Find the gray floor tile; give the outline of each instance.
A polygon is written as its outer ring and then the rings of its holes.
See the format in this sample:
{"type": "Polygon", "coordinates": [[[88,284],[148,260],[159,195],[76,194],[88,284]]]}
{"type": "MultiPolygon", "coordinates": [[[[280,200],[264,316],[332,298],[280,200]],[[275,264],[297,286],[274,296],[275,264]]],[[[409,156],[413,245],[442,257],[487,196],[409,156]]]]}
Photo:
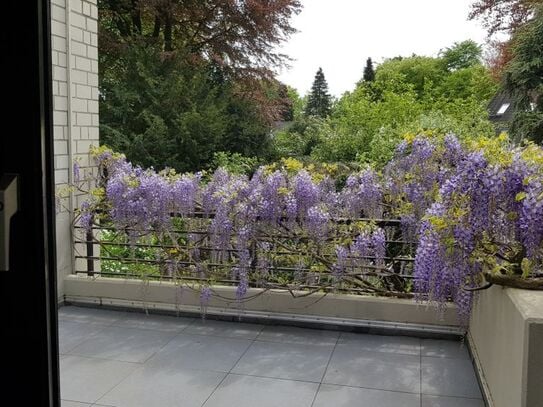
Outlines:
{"type": "Polygon", "coordinates": [[[363,334],[349,333],[342,333],[338,344],[350,345],[360,350],[369,351],[415,355],[420,355],[420,339],[411,337],[401,336],[387,336],[363,334]]]}
{"type": "Polygon", "coordinates": [[[322,384],[319,390],[313,407],[354,407],[420,407],[420,395],[407,393],[351,387],[328,385],[322,384]]]}
{"type": "Polygon", "coordinates": [[[446,397],[434,396],[422,395],[422,402],[421,407],[486,407],[482,399],[474,399],[451,397],[446,397]]]}
{"type": "Polygon", "coordinates": [[[58,316],[59,320],[68,320],[87,324],[102,325],[108,326],[112,324],[116,321],[126,316],[125,312],[114,311],[105,309],[101,309],[72,306],[64,306],[58,309],[58,316]]]}
{"type": "Polygon", "coordinates": [[[61,407],[90,407],[91,405],[92,404],[77,402],[65,400],[61,400],[61,407]]]}
{"type": "Polygon", "coordinates": [[[446,358],[422,357],[422,393],[429,395],[481,398],[481,394],[475,374],[470,360],[446,358]]]}
{"type": "Polygon", "coordinates": [[[467,345],[459,341],[442,340],[424,339],[421,342],[421,352],[422,356],[437,357],[458,358],[465,359],[469,359],[469,353],[467,349],[467,345]]]}
{"type": "Polygon", "coordinates": [[[415,338],[344,333],[338,338],[338,332],[306,329],[295,327],[264,326],[217,321],[129,313],[69,306],[59,309],[59,338],[61,354],[61,387],[64,407],[185,406],[199,406],[211,394],[205,407],[252,406],[310,406],[320,380],[326,369],[324,381],[315,401],[314,407],[369,406],[484,407],[467,349],[458,342],[441,340],[419,340],[415,338]],[[237,374],[229,374],[212,395],[214,390],[230,369],[237,374]],[[337,341],[336,347],[327,370],[327,363],[337,341]],[[123,361],[146,361],[145,365],[123,361]],[[418,398],[421,386],[423,395],[418,398]]]}
{"type": "Polygon", "coordinates": [[[318,387],[318,383],[313,383],[267,378],[255,377],[230,374],[221,384],[204,406],[205,407],[224,407],[228,406],[243,407],[310,407],[318,387]]]}
{"type": "Polygon", "coordinates": [[[168,369],[182,369],[180,368],[207,370],[223,372],[228,372],[236,363],[253,341],[242,339],[195,335],[190,335],[182,333],[177,336],[152,358],[147,363],[149,366],[168,369]]]}
{"type": "Polygon", "coordinates": [[[312,345],[305,345],[286,343],[258,342],[254,342],[232,371],[234,373],[277,378],[319,382],[324,372],[334,346],[312,345]]]}
{"type": "Polygon", "coordinates": [[[345,385],[393,391],[402,391],[414,393],[420,393],[420,357],[418,356],[380,352],[373,352],[356,350],[352,345],[337,345],[327,370],[323,382],[329,384],[345,385]]]}
{"type": "Polygon", "coordinates": [[[75,356],[67,356],[60,361],[61,391],[61,399],[93,403],[114,387],[136,369],[140,366],[139,364],[99,359],[87,358],[75,356]]]}
{"type": "Polygon", "coordinates": [[[191,324],[183,333],[202,335],[207,335],[231,338],[250,339],[255,339],[262,329],[262,325],[243,323],[225,321],[205,320],[200,319],[191,324]]]}
{"type": "Polygon", "coordinates": [[[105,326],[87,324],[66,320],[59,320],[59,351],[61,354],[65,354],[80,344],[105,328],[105,326]]]}
{"type": "Polygon", "coordinates": [[[70,354],[91,357],[110,359],[129,362],[144,362],[174,337],[176,333],[110,326],[101,331],[100,333],[87,340],[70,351],[70,354]]]}
{"type": "Polygon", "coordinates": [[[227,373],[181,369],[168,369],[145,366],[133,373],[116,387],[99,400],[99,403],[121,407],[148,407],[152,406],[167,407],[200,407],[204,401],[208,398],[227,373]]]}
{"type": "Polygon", "coordinates": [[[258,341],[281,342],[290,343],[320,345],[335,345],[339,336],[339,332],[313,329],[306,329],[298,327],[284,326],[265,326],[261,333],[257,338],[258,341]]]}
{"type": "Polygon", "coordinates": [[[143,329],[148,329],[167,332],[180,332],[195,321],[195,318],[187,318],[162,315],[148,315],[144,313],[128,313],[125,317],[121,318],[113,323],[113,325],[123,327],[143,329]]]}

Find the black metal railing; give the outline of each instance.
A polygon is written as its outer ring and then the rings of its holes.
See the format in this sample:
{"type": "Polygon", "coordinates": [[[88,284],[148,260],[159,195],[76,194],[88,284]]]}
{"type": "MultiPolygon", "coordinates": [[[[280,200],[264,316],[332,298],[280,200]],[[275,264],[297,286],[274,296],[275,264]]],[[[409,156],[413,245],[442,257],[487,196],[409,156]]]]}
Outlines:
{"type": "MultiPolygon", "coordinates": [[[[375,294],[388,296],[411,297],[414,244],[403,239],[399,219],[337,219],[331,222],[329,234],[320,242],[315,242],[302,228],[280,219],[274,223],[255,220],[259,225],[246,250],[251,261],[245,266],[248,286],[258,288],[375,294]],[[337,258],[335,251],[336,246],[354,240],[360,232],[360,226],[370,224],[384,229],[386,238],[385,247],[385,256],[378,257],[373,254],[363,256],[347,255],[340,273],[335,273],[337,258]]],[[[76,259],[79,266],[74,272],[85,275],[143,279],[172,280],[189,284],[203,284],[238,285],[240,281],[239,273],[241,249],[236,248],[236,234],[229,236],[227,244],[220,248],[213,245],[213,235],[209,227],[212,216],[197,215],[192,217],[176,217],[177,225],[166,230],[124,228],[119,230],[110,224],[96,225],[88,231],[76,225],[76,259]]]]}

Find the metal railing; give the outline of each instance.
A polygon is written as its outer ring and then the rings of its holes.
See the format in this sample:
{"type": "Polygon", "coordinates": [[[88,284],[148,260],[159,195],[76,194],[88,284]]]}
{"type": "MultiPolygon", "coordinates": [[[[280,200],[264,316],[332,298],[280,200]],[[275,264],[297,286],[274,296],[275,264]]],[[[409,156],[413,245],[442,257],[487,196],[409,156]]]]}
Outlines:
{"type": "MultiPolygon", "coordinates": [[[[373,294],[411,298],[414,243],[405,241],[402,236],[400,221],[395,219],[360,219],[336,219],[330,222],[329,232],[324,240],[316,243],[298,224],[282,219],[271,222],[256,220],[255,233],[246,249],[250,260],[244,270],[248,287],[316,292],[336,292],[373,294]],[[336,259],[335,245],[352,242],[360,232],[360,226],[368,224],[384,228],[386,253],[384,257],[347,255],[340,273],[334,273],[336,259]]],[[[74,273],[95,276],[146,279],[169,280],[187,284],[213,284],[237,286],[240,282],[240,249],[236,248],[236,234],[229,235],[227,243],[222,247],[214,246],[210,223],[214,216],[198,214],[191,217],[173,216],[175,226],[164,230],[147,229],[139,230],[127,227],[120,230],[111,225],[95,225],[90,231],[76,226],[75,255],[77,267],[74,273]]]]}

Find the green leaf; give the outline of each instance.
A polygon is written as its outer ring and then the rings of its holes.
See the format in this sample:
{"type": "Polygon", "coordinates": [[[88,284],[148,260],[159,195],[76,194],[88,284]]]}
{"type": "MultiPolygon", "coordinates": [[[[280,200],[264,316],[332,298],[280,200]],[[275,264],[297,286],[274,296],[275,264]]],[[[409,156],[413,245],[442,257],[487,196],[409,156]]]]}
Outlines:
{"type": "Polygon", "coordinates": [[[533,269],[533,265],[532,261],[527,258],[523,258],[523,259],[521,262],[522,277],[525,278],[526,278],[531,274],[533,269]]]}

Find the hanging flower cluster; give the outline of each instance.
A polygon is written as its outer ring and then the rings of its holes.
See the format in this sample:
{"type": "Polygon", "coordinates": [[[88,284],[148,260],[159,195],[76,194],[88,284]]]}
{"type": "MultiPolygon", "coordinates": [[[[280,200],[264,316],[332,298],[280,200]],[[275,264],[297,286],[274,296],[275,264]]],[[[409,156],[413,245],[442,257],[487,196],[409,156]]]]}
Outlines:
{"type": "MultiPolygon", "coordinates": [[[[131,165],[123,156],[101,148],[94,152],[100,175],[91,199],[80,206],[80,225],[89,229],[95,221],[108,222],[116,229],[140,237],[151,233],[160,234],[169,244],[187,248],[182,255],[180,250],[169,250],[163,256],[167,261],[168,274],[173,274],[186,262],[195,263],[198,272],[211,281],[217,276],[237,281],[236,295],[239,301],[245,299],[250,285],[280,285],[286,277],[296,288],[329,286],[363,286],[375,293],[388,289],[386,277],[397,270],[389,260],[392,256],[408,256],[412,247],[401,242],[412,242],[416,248],[413,271],[413,290],[419,297],[443,303],[454,299],[464,319],[470,312],[472,299],[470,288],[480,284],[483,273],[539,277],[543,263],[543,148],[536,146],[512,147],[504,137],[461,143],[453,134],[441,138],[421,136],[409,138],[399,145],[394,157],[381,174],[369,168],[349,175],[340,189],[332,175],[315,172],[292,159],[284,160],[284,167],[271,166],[259,168],[251,177],[232,174],[220,168],[212,174],[178,174],[170,170],[156,172],[131,165]],[[400,231],[382,226],[391,218],[401,220],[400,231]],[[229,271],[211,271],[226,263],[229,271]],[[360,272],[371,268],[373,277],[360,272]],[[400,242],[391,248],[390,241],[400,242]]],[[[210,288],[206,284],[202,289],[202,299],[209,300],[210,288]]]]}
{"type": "MultiPolygon", "coordinates": [[[[171,248],[157,254],[157,261],[164,263],[165,275],[173,276],[190,267],[204,281],[231,280],[237,282],[236,295],[239,302],[245,298],[251,284],[270,287],[287,285],[296,289],[319,284],[330,289],[365,271],[363,267],[372,266],[371,271],[388,269],[385,263],[386,242],[385,231],[372,221],[362,221],[352,225],[344,220],[383,216],[383,194],[380,175],[369,169],[350,176],[346,187],[337,191],[335,180],[326,174],[313,172],[300,166],[294,170],[287,166],[280,168],[262,167],[250,177],[230,173],[220,167],[212,174],[176,174],[172,169],[159,172],[134,166],[126,161],[125,157],[101,148],[94,153],[101,176],[92,198],[80,207],[80,224],[88,229],[94,221],[126,233],[129,243],[152,236],[156,245],[161,242],[171,248]],[[356,259],[358,253],[349,247],[356,239],[367,233],[371,243],[364,248],[364,258],[356,259]],[[337,278],[348,265],[353,277],[337,278]],[[337,266],[344,256],[343,266],[337,266]]],[[[209,299],[208,283],[202,289],[202,299],[209,299]]],[[[287,162],[292,167],[294,159],[287,162]]],[[[381,289],[377,283],[375,290],[381,289]]]]}
{"type": "Polygon", "coordinates": [[[416,290],[441,304],[451,298],[456,302],[461,317],[465,320],[469,317],[472,299],[469,289],[481,284],[481,274],[526,277],[540,276],[543,263],[543,149],[533,145],[522,148],[511,148],[503,138],[477,144],[459,153],[447,148],[444,152],[447,173],[438,183],[439,187],[434,201],[426,211],[419,225],[416,258],[414,273],[416,290]]]}

